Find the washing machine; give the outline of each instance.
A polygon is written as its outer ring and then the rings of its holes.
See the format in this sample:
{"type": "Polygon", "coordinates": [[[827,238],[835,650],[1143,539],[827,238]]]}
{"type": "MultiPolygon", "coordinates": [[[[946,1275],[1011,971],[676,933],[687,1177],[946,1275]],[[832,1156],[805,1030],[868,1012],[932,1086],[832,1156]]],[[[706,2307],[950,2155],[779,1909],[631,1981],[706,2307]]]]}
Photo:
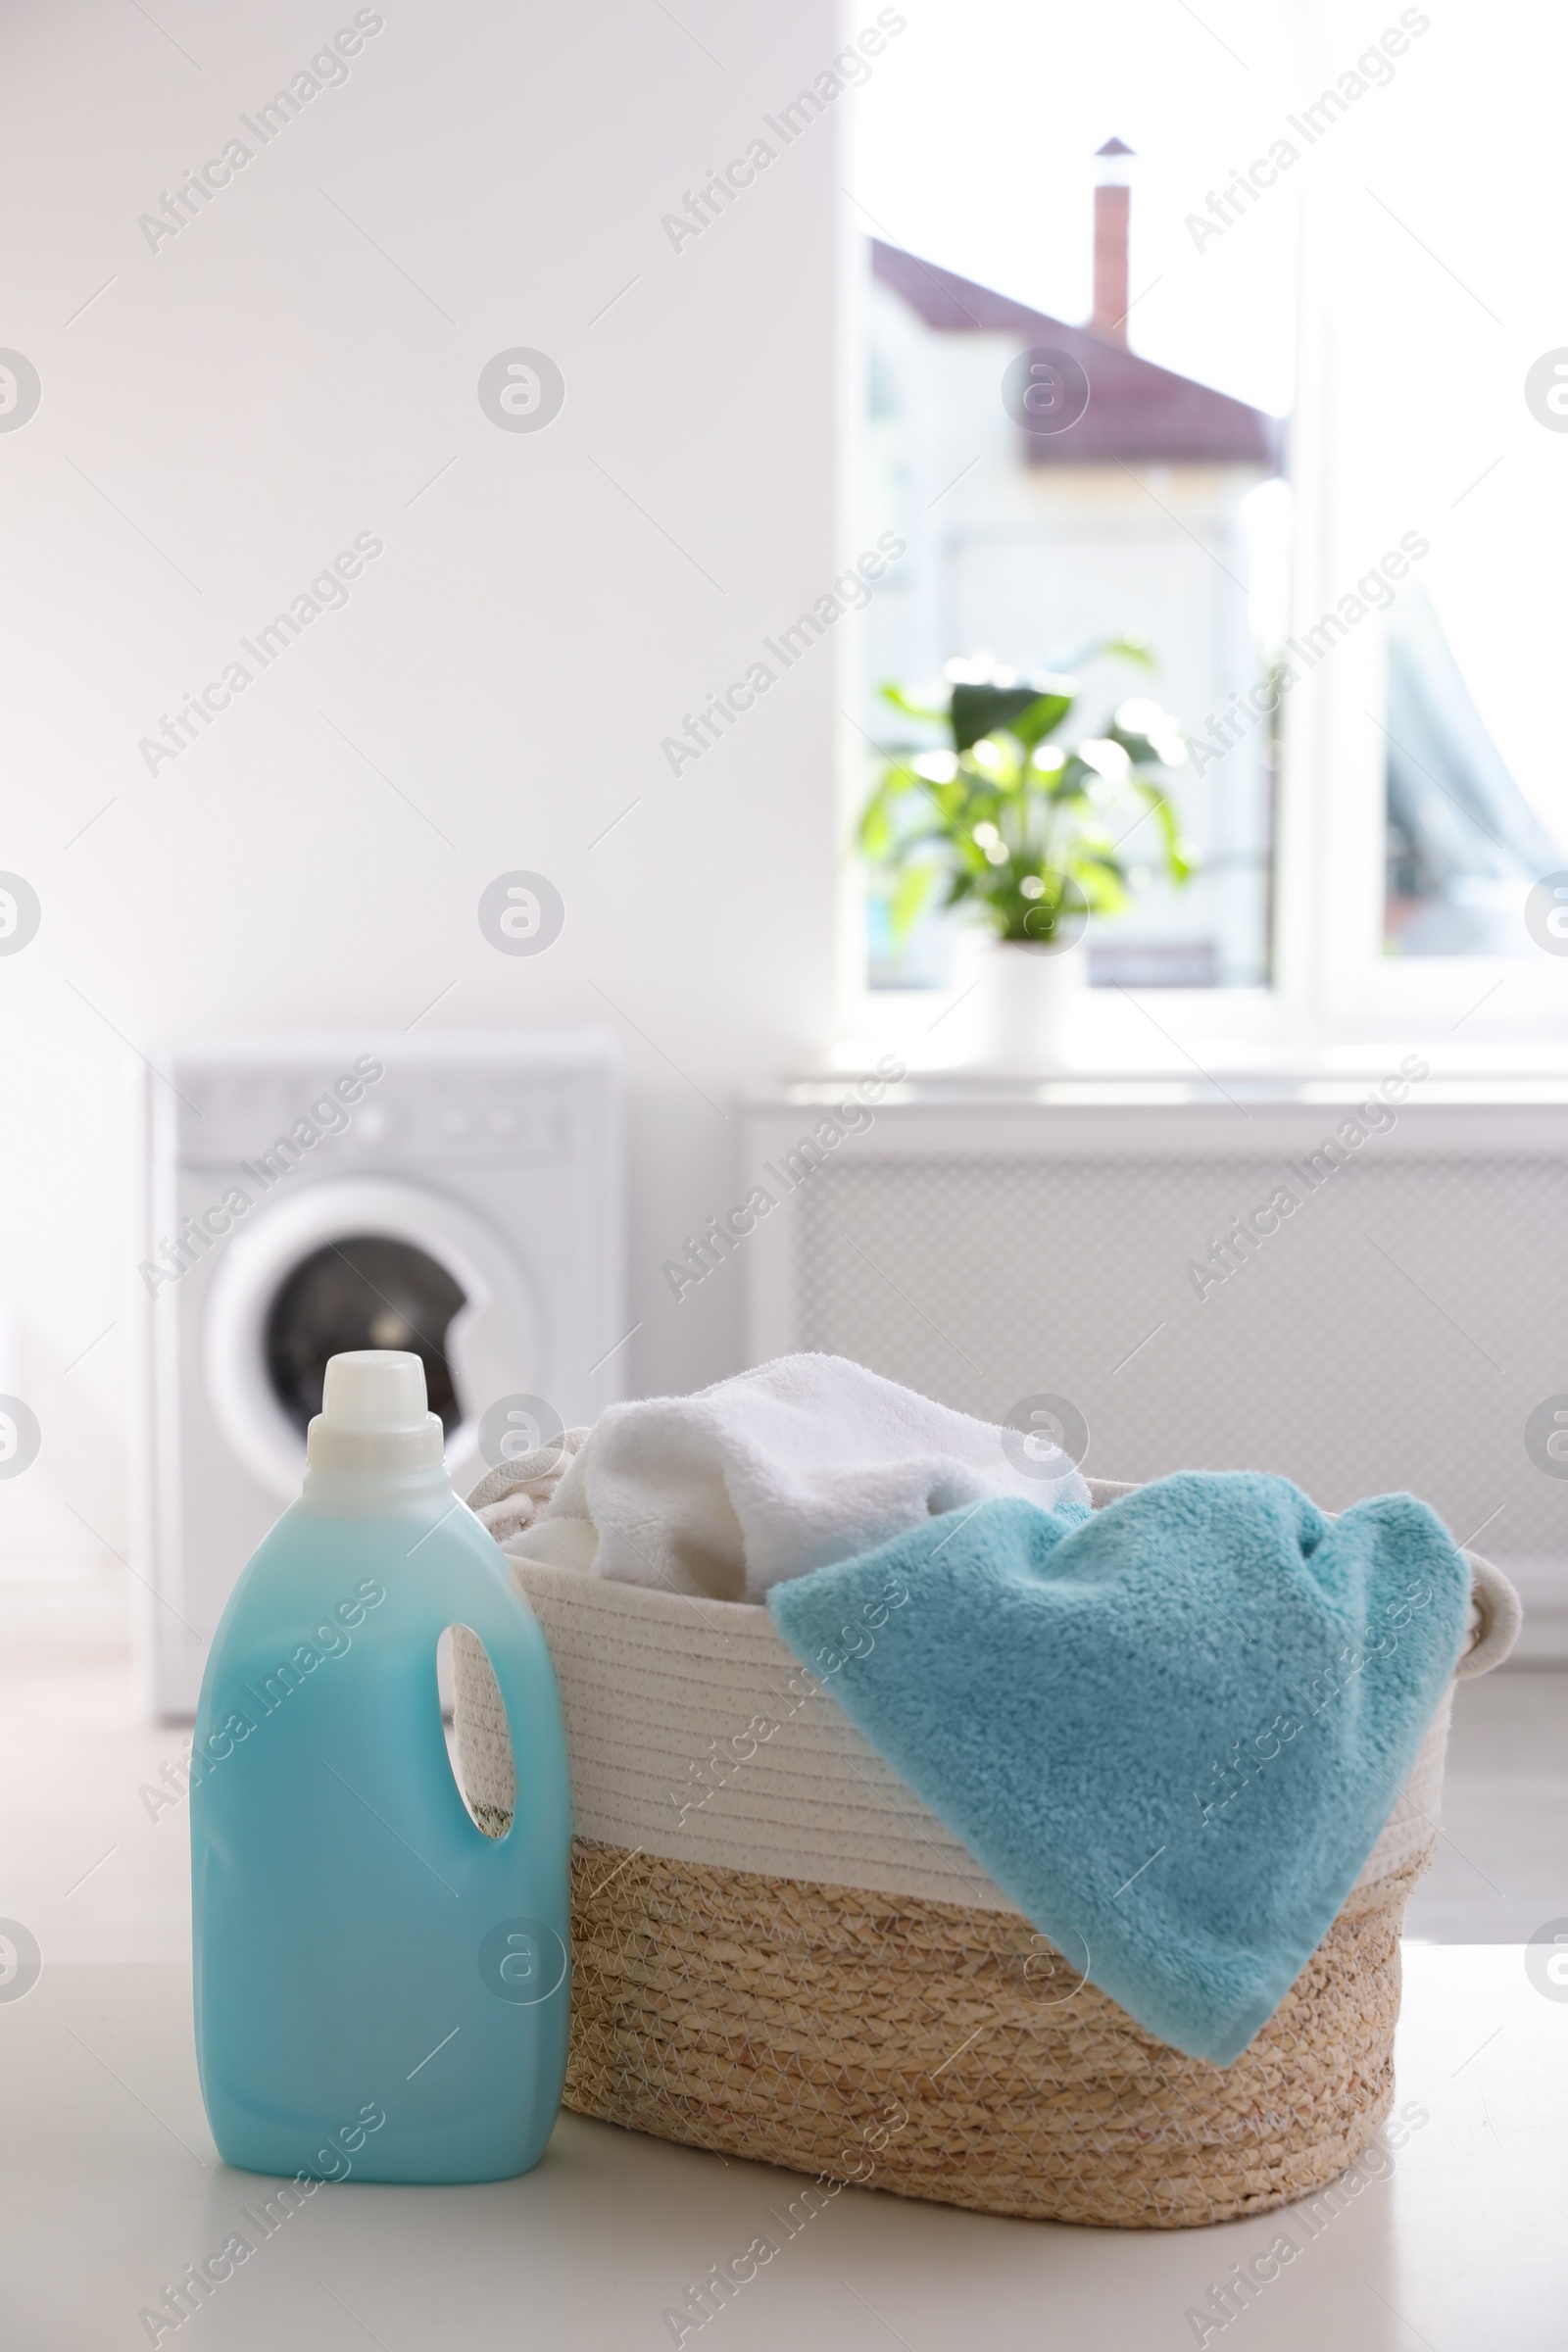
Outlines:
{"type": "Polygon", "coordinates": [[[446,1033],[427,1040],[344,1036],[179,1046],[139,1079],[142,1183],[134,1300],[142,1341],[133,1570],[138,1581],[143,1691],[153,1713],[176,1721],[194,1714],[208,1645],[236,1578],[258,1542],[302,1486],[307,1423],[319,1406],[325,1360],[342,1349],[384,1348],[419,1352],[458,1494],[536,1431],[590,1422],[624,1391],[627,1332],[623,1255],[623,1112],[614,1046],[601,1035],[468,1037],[446,1033]]]}

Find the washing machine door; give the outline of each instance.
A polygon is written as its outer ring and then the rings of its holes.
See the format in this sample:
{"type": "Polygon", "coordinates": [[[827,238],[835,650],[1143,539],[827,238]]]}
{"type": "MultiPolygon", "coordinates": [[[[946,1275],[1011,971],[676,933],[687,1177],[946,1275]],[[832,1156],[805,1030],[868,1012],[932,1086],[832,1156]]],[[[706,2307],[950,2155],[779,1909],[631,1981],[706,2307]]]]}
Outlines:
{"type": "Polygon", "coordinates": [[[319,1409],[325,1361],[333,1353],[369,1347],[413,1350],[423,1359],[430,1403],[445,1423],[448,1464],[460,1494],[480,1471],[473,1432],[487,1405],[508,1395],[548,1393],[543,1332],[532,1287],[514,1251],[477,1217],[434,1188],[372,1177],[320,1181],[274,1204],[262,1204],[229,1243],[215,1272],[204,1318],[202,1360],[212,1410],[234,1454],[281,1499],[299,1494],[308,1421],[319,1409]]]}

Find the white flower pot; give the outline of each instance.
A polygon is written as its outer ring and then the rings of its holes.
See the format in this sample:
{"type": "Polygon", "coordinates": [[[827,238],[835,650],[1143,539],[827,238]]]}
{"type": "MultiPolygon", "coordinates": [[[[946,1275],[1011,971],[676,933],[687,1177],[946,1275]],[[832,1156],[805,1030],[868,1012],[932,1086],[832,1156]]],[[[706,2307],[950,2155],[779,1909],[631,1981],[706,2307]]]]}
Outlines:
{"type": "Polygon", "coordinates": [[[1088,951],[1083,939],[1048,946],[1005,941],[977,929],[963,932],[956,946],[954,983],[957,996],[951,1018],[958,1034],[955,1040],[967,1065],[998,1074],[1030,1075],[1066,1066],[1081,1001],[1088,984],[1088,951]]]}

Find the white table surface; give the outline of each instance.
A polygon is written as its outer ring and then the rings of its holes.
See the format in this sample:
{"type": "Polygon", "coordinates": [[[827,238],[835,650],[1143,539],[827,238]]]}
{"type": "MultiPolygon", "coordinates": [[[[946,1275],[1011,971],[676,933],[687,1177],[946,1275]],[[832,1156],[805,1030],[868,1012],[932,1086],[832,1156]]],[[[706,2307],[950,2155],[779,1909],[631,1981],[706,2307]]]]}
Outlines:
{"type": "MultiPolygon", "coordinates": [[[[501,2185],[423,2189],[348,2183],[321,2187],[177,2332],[159,2339],[208,2352],[440,2348],[651,2352],[675,2340],[662,2315],[710,2265],[737,2255],[802,2186],[798,2177],[674,2147],[564,2114],[536,2172],[501,2185]]],[[[1533,1989],[1518,1946],[1408,1946],[1396,2097],[1428,2109],[1385,2180],[1371,2182],[1210,2345],[1363,2352],[1563,2352],[1568,2345],[1568,2007],[1533,1989]]],[[[150,2340],[137,2313],[188,2265],[217,2251],[269,2185],[220,2163],[205,2122],[193,2060],[189,1972],[168,1965],[47,1968],[26,1998],[0,2005],[0,2339],[7,2352],[110,2352],[150,2340]]],[[[1281,2227],[1273,2217],[1191,2232],[1116,2232],[1001,2220],[847,2187],[702,2329],[703,2352],[836,2352],[836,2347],[1051,2352],[1154,2352],[1198,2340],[1186,2311],[1281,2227]]]]}

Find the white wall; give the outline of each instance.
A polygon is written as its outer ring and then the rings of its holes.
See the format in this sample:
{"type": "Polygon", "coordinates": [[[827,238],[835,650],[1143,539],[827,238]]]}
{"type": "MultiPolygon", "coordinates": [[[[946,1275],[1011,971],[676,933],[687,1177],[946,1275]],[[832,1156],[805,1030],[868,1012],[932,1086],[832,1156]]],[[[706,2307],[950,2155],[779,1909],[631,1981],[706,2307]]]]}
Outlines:
{"type": "Polygon", "coordinates": [[[37,1469],[0,1489],[0,1539],[47,1549],[87,1542],[62,1497],[122,1549],[128,1370],[122,1057],[188,1028],[404,1027],[445,990],[422,1027],[598,1021],[621,1035],[632,1080],[632,1389],[688,1388],[739,1361],[739,1288],[729,1274],[675,1304],[658,1268],[704,1214],[733,1198],[736,1092],[819,1050],[832,1024],[834,646],[792,669],[726,741],[673,780],[660,742],[829,583],[843,561],[834,503],[836,114],[830,110],[678,255],[660,221],[830,61],[837,30],[830,0],[775,11],[685,0],[679,17],[627,0],[558,7],[389,0],[343,84],[322,90],[266,148],[240,126],[356,14],[351,0],[163,0],[151,17],[117,0],[13,0],[0,25],[0,199],[9,230],[1,344],[24,352],[43,380],[37,415],[0,439],[1,865],[28,878],[44,906],[36,941],[0,964],[4,1146],[0,1298],[17,1322],[16,1386],[44,1424],[37,1469]],[[150,775],[137,743],[363,531],[385,552],[194,744],[150,775]],[[474,920],[483,885],[517,865],[550,874],[566,899],[565,934],[537,959],[495,954],[474,920]],[[540,347],[564,372],[565,408],[537,435],[497,430],[475,397],[480,367],[506,346],[540,347]],[[238,132],[253,158],[181,233],[150,250],[137,217],[238,132]]]}

